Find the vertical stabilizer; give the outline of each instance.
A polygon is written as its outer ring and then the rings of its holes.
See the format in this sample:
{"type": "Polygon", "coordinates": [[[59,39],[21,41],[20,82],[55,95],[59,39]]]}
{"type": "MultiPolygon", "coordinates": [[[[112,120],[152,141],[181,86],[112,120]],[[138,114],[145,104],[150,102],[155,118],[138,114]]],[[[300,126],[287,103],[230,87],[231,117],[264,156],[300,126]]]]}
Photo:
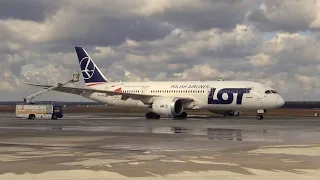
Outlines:
{"type": "Polygon", "coordinates": [[[106,83],[107,81],[107,80],[100,70],[96,65],[94,62],[87,53],[82,47],[75,47],[75,48],[78,58],[82,75],[86,85],[88,85],[88,86],[97,84],[106,83]]]}

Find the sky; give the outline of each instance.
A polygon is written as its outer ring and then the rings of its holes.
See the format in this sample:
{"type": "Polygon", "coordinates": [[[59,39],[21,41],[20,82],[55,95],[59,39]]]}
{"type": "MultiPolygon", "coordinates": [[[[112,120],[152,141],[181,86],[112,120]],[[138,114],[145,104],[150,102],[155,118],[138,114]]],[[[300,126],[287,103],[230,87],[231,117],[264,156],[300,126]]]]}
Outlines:
{"type": "MultiPolygon", "coordinates": [[[[216,80],[220,77],[226,80],[245,80],[254,81],[266,84],[274,88],[283,96],[286,101],[320,101],[320,32],[320,0],[173,0],[58,0],[0,0],[0,101],[19,100],[42,89],[28,86],[24,83],[39,83],[51,85],[68,80],[74,72],[80,70],[74,46],[83,46],[105,75],[109,81],[133,81],[192,80],[216,80]]],[[[87,99],[73,95],[55,92],[42,95],[37,100],[87,101],[87,99]]],[[[75,86],[84,85],[82,81],[75,86]]]]}

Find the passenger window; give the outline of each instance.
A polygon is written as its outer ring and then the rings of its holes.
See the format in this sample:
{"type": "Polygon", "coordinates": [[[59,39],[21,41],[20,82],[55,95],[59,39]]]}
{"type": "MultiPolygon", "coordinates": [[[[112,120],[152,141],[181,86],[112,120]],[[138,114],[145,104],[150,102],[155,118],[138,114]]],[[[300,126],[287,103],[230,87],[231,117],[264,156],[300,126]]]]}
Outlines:
{"type": "Polygon", "coordinates": [[[266,94],[271,94],[271,91],[270,90],[266,90],[265,93],[266,94]]]}

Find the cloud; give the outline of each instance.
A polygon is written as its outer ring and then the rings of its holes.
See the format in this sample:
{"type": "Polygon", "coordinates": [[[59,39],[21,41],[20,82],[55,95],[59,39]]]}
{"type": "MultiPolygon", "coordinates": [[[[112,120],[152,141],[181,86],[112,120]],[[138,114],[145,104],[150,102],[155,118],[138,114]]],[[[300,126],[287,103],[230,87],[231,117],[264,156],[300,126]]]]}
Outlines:
{"type": "Polygon", "coordinates": [[[61,7],[61,6],[63,2],[62,0],[27,0],[28,1],[22,0],[4,0],[0,1],[0,19],[6,19],[8,18],[13,19],[26,20],[37,21],[37,22],[45,20],[47,16],[54,14],[56,10],[61,7]]]}
{"type": "Polygon", "coordinates": [[[269,64],[271,64],[270,56],[263,53],[258,53],[260,54],[257,54],[251,57],[250,62],[252,65],[257,66],[265,66],[269,64]]]}
{"type": "MultiPolygon", "coordinates": [[[[320,62],[318,24],[318,4],[312,4],[316,1],[265,1],[261,4],[255,0],[238,1],[228,0],[148,0],[126,1],[97,0],[85,1],[74,0],[64,1],[16,1],[0,1],[0,8],[15,9],[14,11],[5,10],[0,12],[0,91],[2,95],[0,99],[20,99],[38,89],[23,85],[24,82],[54,84],[69,79],[72,73],[79,70],[78,60],[74,50],[75,45],[84,47],[110,81],[193,80],[217,80],[220,76],[225,80],[247,80],[260,82],[270,85],[280,92],[288,100],[313,100],[320,95],[317,90],[320,86],[320,62]],[[266,37],[265,31],[271,32],[272,36],[266,37]],[[298,31],[309,31],[313,33],[302,34],[298,31]]],[[[50,98],[66,100],[76,100],[75,96],[67,96],[49,93],[49,95],[40,98],[50,98]]]]}
{"type": "Polygon", "coordinates": [[[216,81],[219,78],[227,78],[232,77],[235,73],[231,71],[220,71],[211,66],[207,64],[202,64],[200,65],[196,65],[190,69],[189,69],[185,71],[181,74],[183,80],[196,80],[207,79],[211,79],[215,78],[216,81]]]}
{"type": "Polygon", "coordinates": [[[261,36],[250,28],[243,25],[238,25],[236,28],[229,31],[224,31],[215,28],[201,31],[188,31],[180,29],[175,29],[168,35],[164,39],[151,41],[146,41],[140,42],[138,46],[132,46],[130,47],[125,43],[113,49],[120,55],[124,55],[120,60],[115,62],[113,66],[128,70],[131,69],[140,69],[143,67],[144,72],[147,72],[152,77],[156,77],[158,72],[167,71],[166,78],[175,78],[177,73],[183,73],[186,69],[190,69],[199,64],[206,63],[217,68],[227,69],[228,68],[238,68],[243,70],[243,68],[251,69],[251,67],[245,67],[251,63],[247,60],[247,57],[254,53],[258,45],[262,40],[261,36]]]}
{"type": "MultiPolygon", "coordinates": [[[[124,42],[127,38],[137,41],[161,39],[171,32],[177,26],[186,27],[190,27],[197,30],[215,28],[220,28],[233,29],[236,25],[244,20],[244,15],[254,0],[238,1],[227,0],[223,1],[195,0],[159,1],[149,0],[151,1],[139,0],[134,2],[121,0],[116,2],[112,1],[93,0],[89,2],[71,0],[66,2],[58,0],[55,4],[50,1],[40,1],[37,7],[43,11],[35,16],[44,20],[38,21],[33,18],[17,18],[6,20],[6,25],[16,33],[28,38],[34,42],[45,42],[74,45],[79,44],[84,44],[94,46],[99,46],[118,45],[124,42]],[[49,9],[46,7],[53,7],[49,9]]],[[[34,7],[37,5],[32,1],[27,6],[34,7]]],[[[27,17],[16,13],[15,16],[22,17],[27,17]]],[[[11,6],[8,4],[16,4],[8,1],[6,6],[11,6]]],[[[10,14],[6,13],[9,19],[10,14]]]]}
{"type": "Polygon", "coordinates": [[[260,1],[255,0],[244,0],[240,1],[228,0],[178,0],[174,1],[166,0],[160,3],[156,0],[153,1],[148,1],[149,3],[145,4],[140,10],[141,13],[146,14],[153,14],[156,18],[173,24],[178,27],[191,28],[194,30],[199,30],[215,28],[230,29],[235,28],[237,24],[241,24],[245,19],[245,15],[247,11],[252,5],[252,4],[260,1]]]}
{"type": "Polygon", "coordinates": [[[272,32],[273,31],[284,31],[293,33],[299,31],[305,31],[309,30],[314,31],[319,31],[320,25],[320,1],[318,0],[300,1],[302,0],[274,0],[270,1],[268,0],[264,0],[260,7],[252,11],[248,16],[248,20],[260,29],[264,31],[272,32]]]}
{"type": "Polygon", "coordinates": [[[11,31],[27,39],[32,42],[56,44],[78,45],[87,44],[85,45],[97,46],[118,45],[125,41],[127,37],[134,40],[152,40],[163,37],[169,32],[171,27],[144,16],[138,15],[132,12],[125,13],[119,15],[123,8],[127,6],[134,5],[134,3],[125,3],[125,1],[120,1],[117,3],[109,2],[113,6],[105,6],[106,2],[99,0],[94,0],[87,3],[70,0],[64,6],[58,9],[53,13],[49,15],[43,15],[44,21],[35,21],[32,19],[25,19],[19,18],[13,19],[9,18],[2,21],[11,31]]]}

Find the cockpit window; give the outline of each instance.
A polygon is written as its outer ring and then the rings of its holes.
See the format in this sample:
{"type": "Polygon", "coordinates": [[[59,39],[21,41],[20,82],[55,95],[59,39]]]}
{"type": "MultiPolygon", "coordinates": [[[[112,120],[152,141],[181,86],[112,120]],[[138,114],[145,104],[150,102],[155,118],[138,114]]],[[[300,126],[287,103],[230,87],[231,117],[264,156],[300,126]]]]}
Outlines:
{"type": "Polygon", "coordinates": [[[265,94],[278,94],[278,92],[274,90],[267,90],[266,89],[265,94]]]}
{"type": "Polygon", "coordinates": [[[270,91],[274,94],[277,94],[277,91],[273,90],[270,91]]]}
{"type": "Polygon", "coordinates": [[[271,91],[270,90],[266,90],[265,93],[267,94],[271,94],[271,91]]]}

